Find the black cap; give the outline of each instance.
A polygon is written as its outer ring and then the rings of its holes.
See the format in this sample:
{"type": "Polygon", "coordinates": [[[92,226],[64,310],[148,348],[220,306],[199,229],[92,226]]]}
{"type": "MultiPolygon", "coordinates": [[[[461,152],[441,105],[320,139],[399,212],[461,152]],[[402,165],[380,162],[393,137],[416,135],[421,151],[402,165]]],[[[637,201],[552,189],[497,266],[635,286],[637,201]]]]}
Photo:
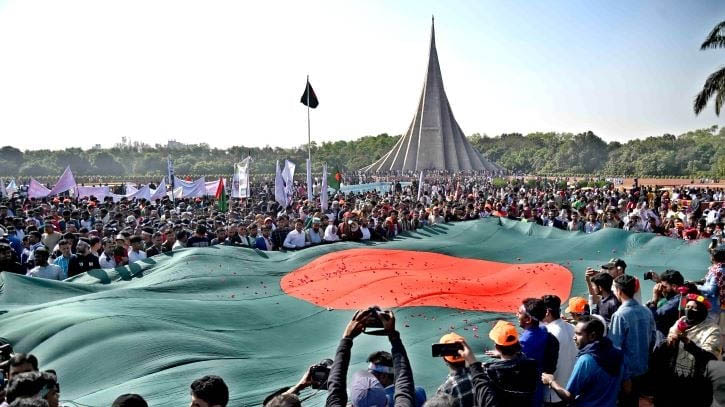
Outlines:
{"type": "Polygon", "coordinates": [[[625,261],[619,258],[611,258],[608,263],[601,265],[601,268],[606,269],[610,269],[620,267],[624,270],[627,266],[627,265],[625,261]]]}

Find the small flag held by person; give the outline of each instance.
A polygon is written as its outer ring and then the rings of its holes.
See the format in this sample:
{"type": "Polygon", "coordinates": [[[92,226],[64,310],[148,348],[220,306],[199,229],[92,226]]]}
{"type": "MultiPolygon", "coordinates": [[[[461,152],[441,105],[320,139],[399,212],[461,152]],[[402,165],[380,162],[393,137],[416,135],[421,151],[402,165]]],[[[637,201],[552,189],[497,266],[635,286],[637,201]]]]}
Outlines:
{"type": "Polygon", "coordinates": [[[307,79],[306,87],[300,101],[303,104],[311,108],[316,108],[319,104],[318,100],[314,91],[311,85],[307,79]]]}
{"type": "Polygon", "coordinates": [[[328,175],[327,179],[329,187],[338,190],[340,189],[340,185],[343,179],[342,173],[335,167],[333,167],[333,170],[330,175],[328,175]]]}
{"type": "Polygon", "coordinates": [[[220,177],[218,186],[216,192],[215,197],[217,201],[218,209],[221,212],[226,212],[228,208],[228,204],[227,195],[225,189],[223,178],[220,177]]]}

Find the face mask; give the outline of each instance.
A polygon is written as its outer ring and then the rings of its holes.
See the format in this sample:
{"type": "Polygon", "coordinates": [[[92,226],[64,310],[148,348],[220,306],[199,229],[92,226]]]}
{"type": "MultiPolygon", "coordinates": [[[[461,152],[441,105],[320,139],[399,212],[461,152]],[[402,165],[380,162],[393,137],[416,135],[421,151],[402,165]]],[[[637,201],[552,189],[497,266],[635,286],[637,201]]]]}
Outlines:
{"type": "Polygon", "coordinates": [[[685,316],[689,325],[695,325],[700,323],[705,320],[707,315],[706,311],[695,309],[686,309],[685,312],[685,316]]]}

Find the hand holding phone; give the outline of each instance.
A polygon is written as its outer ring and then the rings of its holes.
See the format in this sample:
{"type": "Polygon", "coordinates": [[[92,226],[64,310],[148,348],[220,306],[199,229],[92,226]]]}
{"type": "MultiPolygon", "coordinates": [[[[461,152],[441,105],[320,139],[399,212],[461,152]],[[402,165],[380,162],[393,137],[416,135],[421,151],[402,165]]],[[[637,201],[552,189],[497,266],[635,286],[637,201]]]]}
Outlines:
{"type": "Polygon", "coordinates": [[[455,342],[453,343],[436,343],[432,345],[432,357],[436,357],[451,356],[458,357],[460,356],[459,351],[464,349],[462,342],[455,342]]]}

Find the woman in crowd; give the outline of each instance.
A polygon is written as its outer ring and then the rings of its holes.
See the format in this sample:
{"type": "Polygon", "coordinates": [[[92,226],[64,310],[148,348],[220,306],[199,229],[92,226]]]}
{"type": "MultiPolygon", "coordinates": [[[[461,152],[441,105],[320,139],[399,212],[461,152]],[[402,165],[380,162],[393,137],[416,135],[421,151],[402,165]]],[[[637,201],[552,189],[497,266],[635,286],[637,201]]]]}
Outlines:
{"type": "Polygon", "coordinates": [[[710,382],[705,376],[705,370],[709,361],[719,359],[720,355],[720,328],[708,318],[708,310],[711,304],[705,297],[697,293],[689,293],[682,299],[685,304],[685,315],[678,320],[670,330],[666,340],[661,343],[654,355],[654,368],[650,370],[656,375],[655,398],[655,405],[659,407],[676,406],[709,407],[712,402],[712,386],[710,382]]]}

